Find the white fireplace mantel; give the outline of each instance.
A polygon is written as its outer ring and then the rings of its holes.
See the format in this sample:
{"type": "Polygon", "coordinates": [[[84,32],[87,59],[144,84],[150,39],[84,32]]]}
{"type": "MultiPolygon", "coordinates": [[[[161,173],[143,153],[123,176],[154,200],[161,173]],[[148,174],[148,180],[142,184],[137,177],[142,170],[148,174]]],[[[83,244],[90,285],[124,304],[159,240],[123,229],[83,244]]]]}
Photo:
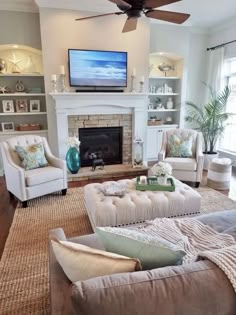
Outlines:
{"type": "MultiPolygon", "coordinates": [[[[75,115],[95,115],[118,114],[132,114],[133,120],[132,128],[133,128],[132,132],[133,138],[137,136],[144,140],[146,139],[147,110],[148,102],[148,94],[144,93],[112,93],[94,92],[86,93],[88,92],[74,93],[50,93],[50,96],[53,98],[55,106],[55,112],[57,124],[57,141],[59,156],[65,159],[67,148],[65,141],[68,136],[68,116],[75,115]]],[[[144,146],[144,159],[146,155],[144,146]]]]}

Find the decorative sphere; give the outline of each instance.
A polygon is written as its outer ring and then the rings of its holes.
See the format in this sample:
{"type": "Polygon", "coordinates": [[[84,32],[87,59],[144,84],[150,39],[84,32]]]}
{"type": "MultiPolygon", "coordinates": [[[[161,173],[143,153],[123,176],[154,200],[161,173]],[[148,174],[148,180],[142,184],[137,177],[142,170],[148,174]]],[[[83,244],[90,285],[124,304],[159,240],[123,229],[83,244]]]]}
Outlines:
{"type": "Polygon", "coordinates": [[[0,72],[3,72],[1,71],[6,70],[7,66],[6,61],[4,59],[0,58],[0,72]]]}

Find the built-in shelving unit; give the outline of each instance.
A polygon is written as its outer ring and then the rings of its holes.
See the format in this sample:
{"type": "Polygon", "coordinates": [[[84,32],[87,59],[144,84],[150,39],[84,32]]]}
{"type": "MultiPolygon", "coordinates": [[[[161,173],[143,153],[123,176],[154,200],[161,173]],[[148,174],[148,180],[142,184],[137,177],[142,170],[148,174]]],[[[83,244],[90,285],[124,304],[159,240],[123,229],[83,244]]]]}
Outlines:
{"type": "Polygon", "coordinates": [[[1,76],[6,77],[44,77],[44,75],[43,74],[33,73],[0,73],[0,78],[1,76]]]}
{"type": "Polygon", "coordinates": [[[149,108],[148,113],[155,113],[170,112],[176,112],[181,110],[179,109],[150,109],[149,108]]]}
{"type": "Polygon", "coordinates": [[[178,93],[149,93],[149,95],[154,96],[175,96],[180,94],[178,93]]]}
{"type": "Polygon", "coordinates": [[[30,115],[28,116],[37,115],[47,115],[47,112],[26,112],[22,113],[0,113],[0,116],[19,116],[23,115],[21,116],[25,116],[30,115]]]}
{"type": "Polygon", "coordinates": [[[32,131],[23,131],[25,132],[19,131],[2,131],[1,130],[0,135],[9,135],[7,136],[12,135],[27,134],[33,134],[46,135],[48,130],[36,130],[32,131]]]}
{"type": "Polygon", "coordinates": [[[0,97],[33,97],[37,96],[41,97],[45,96],[45,93],[2,93],[4,94],[0,94],[0,97]]]}
{"type": "Polygon", "coordinates": [[[28,133],[35,134],[41,134],[39,133],[47,134],[47,117],[46,98],[44,82],[44,78],[43,74],[35,73],[0,73],[0,87],[8,87],[11,91],[11,93],[4,93],[0,94],[0,115],[1,119],[0,128],[0,136],[4,135],[4,140],[8,136],[16,134],[24,134],[28,133]],[[41,128],[40,130],[22,131],[16,131],[17,127],[22,124],[24,125],[29,124],[39,124],[41,128]],[[26,111],[22,112],[17,110],[16,105],[18,100],[23,100],[27,105],[26,111]],[[4,101],[10,101],[13,103],[14,111],[13,113],[11,108],[8,113],[4,108],[4,101]],[[13,123],[15,131],[7,131],[3,130],[3,123],[13,123]],[[24,92],[16,92],[16,85],[17,81],[21,81],[23,83],[25,90],[24,92]],[[37,101],[39,104],[39,111],[31,111],[30,104],[31,101],[37,101]],[[31,91],[35,89],[41,91],[38,93],[37,91],[32,93],[31,91]]]}
{"type": "Polygon", "coordinates": [[[148,160],[157,160],[158,152],[161,150],[162,140],[164,130],[172,128],[177,128],[180,126],[181,104],[181,94],[183,59],[172,54],[164,53],[154,53],[150,55],[150,67],[151,71],[149,77],[149,104],[147,114],[148,112],[147,141],[147,156],[148,160]],[[165,73],[160,71],[158,67],[161,64],[172,65],[172,70],[165,73]]]}
{"type": "MultiPolygon", "coordinates": [[[[19,135],[31,134],[40,135],[44,137],[48,137],[47,111],[44,79],[43,68],[42,51],[29,46],[4,44],[0,46],[0,58],[5,61],[5,66],[1,69],[0,78],[0,141],[19,135]],[[10,93],[3,93],[7,87],[10,93]],[[23,130],[34,129],[38,130],[20,131],[19,129],[23,130]],[[40,124],[40,131],[38,128],[37,124],[40,124]]],[[[3,175],[3,164],[0,152],[0,175],[3,175]]]]}
{"type": "Polygon", "coordinates": [[[182,79],[180,77],[176,77],[166,76],[155,76],[151,75],[150,74],[149,79],[160,79],[171,80],[175,80],[182,79]]]}

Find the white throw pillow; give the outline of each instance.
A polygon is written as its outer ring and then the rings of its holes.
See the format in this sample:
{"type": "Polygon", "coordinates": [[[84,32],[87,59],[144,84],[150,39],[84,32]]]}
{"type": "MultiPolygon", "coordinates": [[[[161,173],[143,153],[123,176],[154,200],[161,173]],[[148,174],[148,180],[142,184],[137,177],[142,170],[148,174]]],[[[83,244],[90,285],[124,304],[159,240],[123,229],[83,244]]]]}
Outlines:
{"type": "Polygon", "coordinates": [[[141,266],[139,260],[100,250],[97,250],[84,245],[67,241],[59,241],[51,240],[52,247],[57,260],[60,265],[67,276],[72,282],[81,281],[100,276],[112,274],[117,273],[128,272],[132,272],[136,270],[141,270],[141,266]]]}

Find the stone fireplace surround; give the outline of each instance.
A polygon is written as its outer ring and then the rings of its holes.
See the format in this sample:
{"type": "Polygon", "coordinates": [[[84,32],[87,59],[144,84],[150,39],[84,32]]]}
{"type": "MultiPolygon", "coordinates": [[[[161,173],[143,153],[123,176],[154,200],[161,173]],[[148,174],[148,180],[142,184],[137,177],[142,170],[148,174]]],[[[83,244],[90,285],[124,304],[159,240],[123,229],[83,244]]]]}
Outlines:
{"type": "Polygon", "coordinates": [[[123,141],[122,148],[123,164],[132,164],[132,114],[113,114],[111,115],[84,115],[68,116],[69,133],[69,137],[70,136],[78,135],[78,128],[104,127],[123,127],[123,141]]]}
{"type": "MultiPolygon", "coordinates": [[[[67,150],[67,147],[65,141],[69,135],[73,135],[76,127],[76,135],[78,131],[78,126],[80,123],[80,117],[83,117],[81,121],[90,120],[90,127],[96,127],[94,122],[99,125],[102,117],[105,118],[107,126],[120,123],[131,125],[130,130],[127,134],[127,147],[131,148],[134,137],[140,137],[144,142],[144,161],[146,156],[145,139],[146,141],[147,110],[148,100],[148,95],[144,93],[102,93],[104,92],[76,93],[72,92],[70,93],[50,93],[50,94],[54,101],[54,107],[57,125],[57,147],[60,158],[65,158],[67,150]],[[129,122],[132,116],[132,121],[129,122]]],[[[131,153],[127,152],[127,162],[131,161],[131,153]]]]}

